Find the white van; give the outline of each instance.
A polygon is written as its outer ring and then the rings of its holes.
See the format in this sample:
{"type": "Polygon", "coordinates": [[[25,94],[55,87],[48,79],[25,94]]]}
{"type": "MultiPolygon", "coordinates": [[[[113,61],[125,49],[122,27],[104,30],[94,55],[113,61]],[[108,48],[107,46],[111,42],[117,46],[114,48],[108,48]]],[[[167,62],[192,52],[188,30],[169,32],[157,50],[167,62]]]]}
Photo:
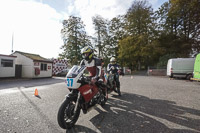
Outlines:
{"type": "Polygon", "coordinates": [[[172,58],[174,59],[170,59],[168,60],[167,69],[167,76],[172,77],[170,78],[175,77],[183,77],[187,79],[190,79],[192,77],[194,68],[195,58],[172,58]]]}

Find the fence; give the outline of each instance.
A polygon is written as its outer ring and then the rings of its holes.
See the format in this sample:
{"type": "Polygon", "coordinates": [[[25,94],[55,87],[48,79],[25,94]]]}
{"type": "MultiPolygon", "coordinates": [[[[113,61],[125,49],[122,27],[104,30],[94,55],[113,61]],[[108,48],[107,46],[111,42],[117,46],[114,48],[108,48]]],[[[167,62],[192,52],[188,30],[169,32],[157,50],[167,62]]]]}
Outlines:
{"type": "Polygon", "coordinates": [[[147,74],[149,76],[166,76],[166,68],[165,67],[161,68],[152,67],[148,67],[147,74]]]}

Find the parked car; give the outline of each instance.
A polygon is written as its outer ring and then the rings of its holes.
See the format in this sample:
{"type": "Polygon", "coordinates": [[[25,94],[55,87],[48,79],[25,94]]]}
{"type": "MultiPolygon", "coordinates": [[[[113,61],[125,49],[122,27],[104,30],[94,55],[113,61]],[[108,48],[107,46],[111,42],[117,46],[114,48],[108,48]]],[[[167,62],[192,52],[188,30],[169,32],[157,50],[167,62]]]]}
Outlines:
{"type": "Polygon", "coordinates": [[[56,73],[56,76],[64,76],[65,77],[69,71],[71,69],[65,69],[61,70],[61,71],[56,73]]]}
{"type": "Polygon", "coordinates": [[[168,60],[167,69],[167,76],[172,77],[170,78],[176,77],[180,77],[184,78],[189,79],[191,78],[193,74],[194,66],[195,58],[172,58],[174,59],[170,59],[168,60]]]}

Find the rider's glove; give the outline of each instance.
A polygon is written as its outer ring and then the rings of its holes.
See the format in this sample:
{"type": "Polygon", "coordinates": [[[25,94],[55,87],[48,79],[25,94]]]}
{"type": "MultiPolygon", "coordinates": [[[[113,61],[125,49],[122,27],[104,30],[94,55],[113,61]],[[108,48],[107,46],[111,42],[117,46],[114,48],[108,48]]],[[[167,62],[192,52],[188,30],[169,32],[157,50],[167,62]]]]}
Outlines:
{"type": "Polygon", "coordinates": [[[99,78],[100,77],[95,76],[94,78],[93,76],[91,80],[92,84],[96,84],[94,83],[97,82],[99,78]]]}

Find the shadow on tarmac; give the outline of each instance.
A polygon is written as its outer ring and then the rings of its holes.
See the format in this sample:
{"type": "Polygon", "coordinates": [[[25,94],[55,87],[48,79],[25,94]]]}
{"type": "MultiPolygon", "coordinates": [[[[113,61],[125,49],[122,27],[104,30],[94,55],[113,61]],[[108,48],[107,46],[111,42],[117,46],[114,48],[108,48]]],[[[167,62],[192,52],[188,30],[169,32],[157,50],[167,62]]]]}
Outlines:
{"type": "MultiPolygon", "coordinates": [[[[200,119],[198,119],[200,116],[200,111],[195,109],[177,106],[175,102],[168,101],[164,100],[155,99],[151,99],[147,97],[139,95],[124,93],[123,92],[121,97],[112,94],[112,98],[110,98],[105,106],[103,107],[104,111],[99,106],[94,108],[100,113],[94,117],[90,120],[93,124],[100,132],[105,133],[114,133],[118,132],[123,133],[181,133],[196,133],[200,132],[200,119]],[[168,127],[170,124],[170,128],[168,127]]],[[[93,133],[97,132],[87,127],[76,125],[71,129],[66,131],[66,133],[84,132],[93,133]]]]}
{"type": "Polygon", "coordinates": [[[62,83],[64,82],[64,78],[41,78],[37,79],[24,79],[8,80],[0,81],[0,89],[16,88],[14,87],[19,88],[23,87],[26,88],[38,86],[51,85],[51,84],[62,83]]]}
{"type": "MultiPolygon", "coordinates": [[[[49,128],[50,128],[52,132],[59,133],[59,130],[57,129],[57,125],[54,124],[47,116],[47,114],[40,109],[37,104],[34,103],[33,100],[32,100],[25,94],[21,88],[18,88],[21,93],[27,100],[31,106],[38,115],[38,117],[45,121],[49,126],[49,128]]],[[[40,96],[36,96],[40,99],[42,98],[40,96]]]]}

